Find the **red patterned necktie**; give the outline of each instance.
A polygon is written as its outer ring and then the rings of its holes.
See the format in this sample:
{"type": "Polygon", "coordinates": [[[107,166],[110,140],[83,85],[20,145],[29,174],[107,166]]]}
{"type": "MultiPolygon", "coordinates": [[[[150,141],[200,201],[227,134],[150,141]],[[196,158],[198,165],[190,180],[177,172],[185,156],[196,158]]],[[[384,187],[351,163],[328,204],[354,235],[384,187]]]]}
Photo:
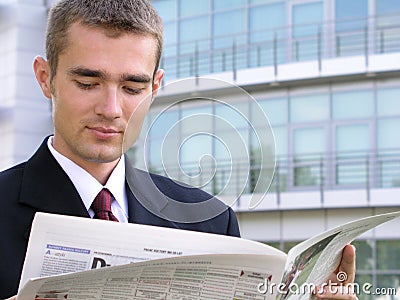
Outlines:
{"type": "Polygon", "coordinates": [[[104,188],[103,188],[96,197],[91,206],[91,207],[95,214],[93,218],[98,219],[109,220],[118,222],[118,220],[113,214],[111,208],[111,204],[113,200],[112,195],[108,189],[104,188]]]}

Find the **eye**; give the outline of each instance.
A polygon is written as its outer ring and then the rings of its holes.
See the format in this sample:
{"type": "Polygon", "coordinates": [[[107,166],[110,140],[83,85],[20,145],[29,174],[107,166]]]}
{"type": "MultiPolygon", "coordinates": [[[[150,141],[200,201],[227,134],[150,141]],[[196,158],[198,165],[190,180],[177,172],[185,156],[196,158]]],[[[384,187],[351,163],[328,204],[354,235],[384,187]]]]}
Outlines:
{"type": "Polygon", "coordinates": [[[75,82],[79,88],[83,89],[84,90],[88,90],[93,88],[98,84],[90,83],[86,83],[78,81],[75,81],[75,82]]]}
{"type": "Polygon", "coordinates": [[[143,90],[142,88],[134,88],[126,86],[122,88],[127,92],[127,93],[132,95],[136,95],[140,94],[143,90]]]}

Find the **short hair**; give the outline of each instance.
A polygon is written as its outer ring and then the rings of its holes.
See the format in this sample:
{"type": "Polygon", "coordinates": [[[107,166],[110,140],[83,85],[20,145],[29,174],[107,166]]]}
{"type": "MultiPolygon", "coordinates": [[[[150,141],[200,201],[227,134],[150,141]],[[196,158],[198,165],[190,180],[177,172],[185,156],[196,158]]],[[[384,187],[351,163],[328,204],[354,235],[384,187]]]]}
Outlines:
{"type": "Polygon", "coordinates": [[[133,33],[153,36],[156,40],[157,46],[155,60],[156,64],[154,72],[156,71],[159,65],[163,46],[163,25],[160,17],[148,0],[62,0],[50,9],[47,27],[46,44],[46,54],[50,67],[50,80],[52,80],[56,74],[59,56],[68,45],[68,31],[73,24],[77,22],[93,28],[100,28],[105,30],[114,36],[117,36],[123,33],[133,33]]]}

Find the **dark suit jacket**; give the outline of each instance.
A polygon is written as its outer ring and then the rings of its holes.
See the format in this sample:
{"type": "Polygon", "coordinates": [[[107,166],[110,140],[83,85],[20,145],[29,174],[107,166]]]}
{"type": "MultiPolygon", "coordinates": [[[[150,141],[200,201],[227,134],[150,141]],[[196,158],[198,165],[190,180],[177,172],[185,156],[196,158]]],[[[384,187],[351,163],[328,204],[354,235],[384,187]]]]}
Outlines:
{"type": "MultiPolygon", "coordinates": [[[[46,212],[73,216],[90,217],[78,193],[69,178],[51,154],[48,148],[46,139],[35,153],[27,162],[20,164],[0,173],[0,236],[1,240],[0,253],[0,299],[16,294],[22,268],[32,220],[36,212],[46,212]]],[[[131,184],[127,185],[129,217],[129,222],[198,231],[235,236],[239,236],[239,229],[235,215],[231,209],[225,206],[221,211],[222,203],[214,199],[210,200],[210,195],[198,189],[192,188],[178,184],[168,178],[156,175],[149,177],[149,173],[132,168],[128,162],[126,166],[126,176],[131,184]],[[222,212],[210,219],[203,221],[199,220],[194,223],[186,223],[184,216],[187,212],[187,205],[180,206],[179,204],[191,203],[195,206],[197,202],[207,201],[212,209],[222,212]],[[154,183],[152,187],[148,189],[149,179],[154,183]],[[155,190],[163,192],[156,194],[155,190]]],[[[199,212],[199,207],[194,210],[199,212]]]]}

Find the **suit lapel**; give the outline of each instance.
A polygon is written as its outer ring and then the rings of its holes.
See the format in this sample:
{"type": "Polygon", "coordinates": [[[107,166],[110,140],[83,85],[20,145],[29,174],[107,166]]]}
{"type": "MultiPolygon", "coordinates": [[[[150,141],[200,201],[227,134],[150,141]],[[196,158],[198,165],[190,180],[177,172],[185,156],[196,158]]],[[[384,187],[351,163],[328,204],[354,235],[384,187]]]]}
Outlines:
{"type": "Polygon", "coordinates": [[[27,161],[21,185],[20,203],[32,207],[37,211],[77,216],[88,217],[88,213],[78,193],[70,179],[58,163],[51,154],[47,145],[47,138],[45,140],[34,155],[27,161]]]}
{"type": "MultiPolygon", "coordinates": [[[[52,155],[47,146],[47,138],[35,153],[26,163],[21,185],[19,203],[26,206],[32,207],[34,212],[38,211],[59,214],[86,217],[90,217],[78,193],[70,179],[52,155]]],[[[154,184],[153,180],[149,177],[149,173],[133,168],[126,156],[126,175],[129,217],[128,219],[130,223],[153,223],[158,225],[161,219],[163,209],[168,205],[168,198],[162,195],[154,184]],[[136,199],[139,198],[140,202],[136,199]]]]}
{"type": "Polygon", "coordinates": [[[142,223],[146,219],[146,221],[153,221],[158,218],[154,215],[148,212],[155,212],[157,213],[167,204],[162,201],[157,201],[159,197],[155,198],[151,196],[151,185],[148,181],[147,173],[138,170],[132,167],[130,160],[129,160],[125,154],[125,171],[128,200],[129,222],[132,223],[142,223]],[[143,214],[145,214],[146,218],[142,218],[143,214]]]}

